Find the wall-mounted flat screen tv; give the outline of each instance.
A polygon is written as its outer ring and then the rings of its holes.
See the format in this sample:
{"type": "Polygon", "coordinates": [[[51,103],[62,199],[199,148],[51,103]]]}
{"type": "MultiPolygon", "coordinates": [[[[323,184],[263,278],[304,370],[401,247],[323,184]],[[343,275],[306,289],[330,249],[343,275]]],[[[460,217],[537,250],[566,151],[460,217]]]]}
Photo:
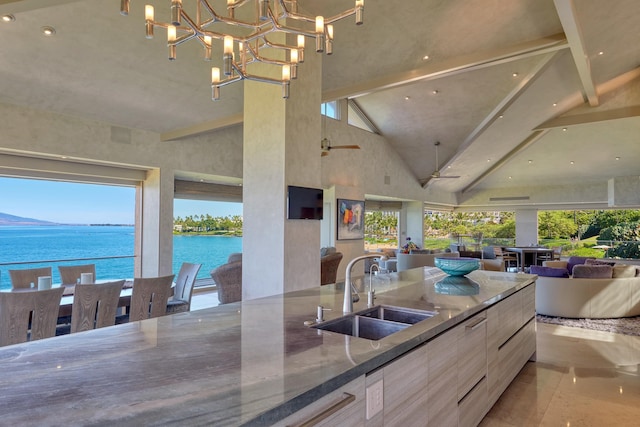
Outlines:
{"type": "Polygon", "coordinates": [[[293,186],[288,186],[287,207],[287,219],[306,219],[323,220],[323,190],[321,189],[293,186]]]}

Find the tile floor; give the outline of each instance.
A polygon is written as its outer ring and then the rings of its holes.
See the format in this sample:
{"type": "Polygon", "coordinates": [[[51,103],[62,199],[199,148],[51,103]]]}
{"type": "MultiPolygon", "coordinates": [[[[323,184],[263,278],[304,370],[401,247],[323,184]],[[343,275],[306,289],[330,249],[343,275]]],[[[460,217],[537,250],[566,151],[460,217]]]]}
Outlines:
{"type": "Polygon", "coordinates": [[[537,323],[537,361],[528,363],[481,423],[480,427],[543,426],[578,427],[602,426],[613,427],[640,426],[640,337],[537,323]]]}
{"type": "MultiPolygon", "coordinates": [[[[537,361],[527,364],[481,423],[479,427],[523,427],[527,426],[572,427],[623,427],[640,426],[640,337],[537,323],[537,361]]],[[[194,294],[191,309],[198,309],[218,305],[217,292],[194,294]]]]}

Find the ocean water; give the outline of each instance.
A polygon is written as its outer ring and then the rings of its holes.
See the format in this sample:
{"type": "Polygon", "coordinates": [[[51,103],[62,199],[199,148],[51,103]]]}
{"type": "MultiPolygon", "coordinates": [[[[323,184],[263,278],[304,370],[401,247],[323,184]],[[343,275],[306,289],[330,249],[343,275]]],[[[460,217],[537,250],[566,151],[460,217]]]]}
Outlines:
{"type": "MultiPolygon", "coordinates": [[[[134,227],[130,226],[0,226],[0,290],[11,288],[8,270],[52,266],[52,283],[60,283],[57,266],[90,263],[96,263],[96,279],[129,278],[134,277],[134,227]],[[98,260],[82,260],[86,258],[99,258],[101,257],[126,257],[98,260]],[[39,263],[21,264],[21,262],[43,261],[39,263]]],[[[182,262],[202,263],[198,278],[210,278],[209,272],[214,268],[225,263],[229,253],[242,251],[242,237],[206,236],[180,236],[174,236],[174,253],[172,271],[177,274],[182,262]]]]}

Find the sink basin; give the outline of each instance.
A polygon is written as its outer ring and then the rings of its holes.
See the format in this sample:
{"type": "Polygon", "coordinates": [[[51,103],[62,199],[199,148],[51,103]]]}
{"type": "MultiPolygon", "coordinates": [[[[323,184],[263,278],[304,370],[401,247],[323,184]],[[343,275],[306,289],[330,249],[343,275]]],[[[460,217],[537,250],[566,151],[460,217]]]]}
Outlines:
{"type": "Polygon", "coordinates": [[[399,331],[407,328],[412,325],[435,315],[435,312],[380,305],[355,313],[346,315],[337,319],[327,321],[311,326],[314,328],[371,340],[378,340],[399,331]]]}
{"type": "Polygon", "coordinates": [[[407,324],[414,324],[426,319],[430,318],[437,314],[436,312],[392,306],[380,305],[362,311],[355,314],[365,317],[373,318],[407,324]]]}

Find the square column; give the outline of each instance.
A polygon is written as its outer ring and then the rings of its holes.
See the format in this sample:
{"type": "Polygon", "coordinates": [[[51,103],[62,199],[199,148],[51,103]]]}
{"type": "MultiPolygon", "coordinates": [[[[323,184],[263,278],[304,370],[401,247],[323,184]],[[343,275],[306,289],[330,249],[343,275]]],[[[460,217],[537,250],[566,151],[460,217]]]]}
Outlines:
{"type": "Polygon", "coordinates": [[[138,223],[136,227],[136,252],[137,257],[135,272],[136,276],[149,277],[172,274],[173,246],[173,208],[174,186],[174,174],[164,169],[154,169],[148,173],[137,195],[138,200],[137,204],[139,211],[136,215],[138,223]]]}
{"type": "Polygon", "coordinates": [[[318,286],[320,282],[320,220],[290,220],[286,219],[287,185],[317,188],[321,186],[320,156],[321,122],[320,108],[321,102],[321,55],[309,52],[298,70],[298,79],[291,81],[289,99],[282,99],[282,88],[277,85],[248,81],[244,85],[243,204],[243,300],[250,299],[318,286]]]}

